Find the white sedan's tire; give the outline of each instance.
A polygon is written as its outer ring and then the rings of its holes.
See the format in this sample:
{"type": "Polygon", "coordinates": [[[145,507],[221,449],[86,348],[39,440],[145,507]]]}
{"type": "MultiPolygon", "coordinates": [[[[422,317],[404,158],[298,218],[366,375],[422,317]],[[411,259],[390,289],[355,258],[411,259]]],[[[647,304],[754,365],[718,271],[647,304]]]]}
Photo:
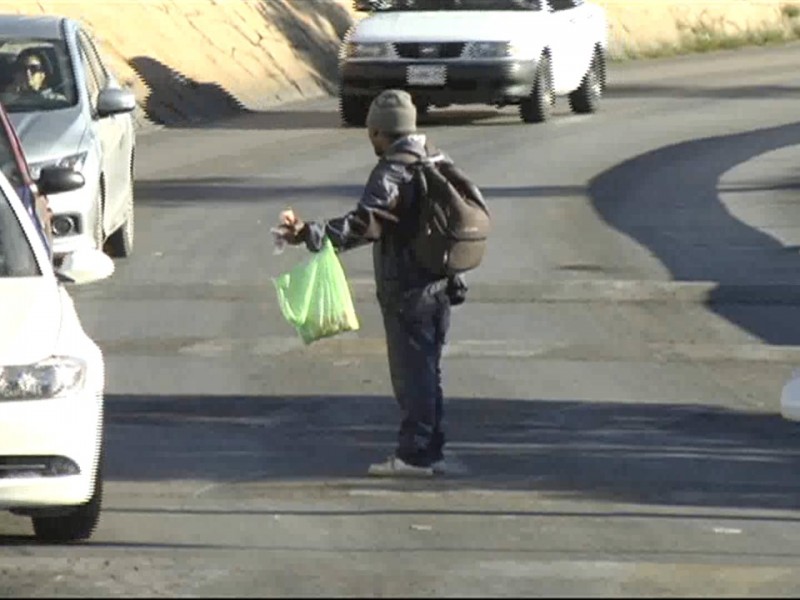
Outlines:
{"type": "Polygon", "coordinates": [[[551,119],[555,102],[555,92],[553,87],[552,68],[549,56],[545,55],[541,59],[537,68],[536,76],[531,95],[523,99],[519,107],[520,117],[524,123],[538,123],[547,121],[551,119]]]}
{"type": "Polygon", "coordinates": [[[576,90],[569,94],[569,103],[572,111],[579,114],[592,113],[597,112],[600,107],[601,101],[605,86],[605,59],[603,53],[597,50],[585,75],[580,86],[576,90]]]}
{"type": "Polygon", "coordinates": [[[339,99],[340,107],[340,116],[343,124],[347,126],[356,127],[365,127],[366,121],[371,102],[371,98],[363,96],[341,94],[339,99]]]}

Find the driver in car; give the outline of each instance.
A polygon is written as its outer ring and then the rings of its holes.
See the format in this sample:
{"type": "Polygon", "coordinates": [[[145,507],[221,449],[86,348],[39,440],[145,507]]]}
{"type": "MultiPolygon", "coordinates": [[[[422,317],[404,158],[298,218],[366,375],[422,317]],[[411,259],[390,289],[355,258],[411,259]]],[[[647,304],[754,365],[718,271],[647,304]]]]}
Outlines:
{"type": "Polygon", "coordinates": [[[64,96],[52,90],[49,84],[52,74],[52,68],[46,56],[42,53],[32,48],[28,48],[21,51],[18,55],[15,62],[15,82],[8,91],[19,94],[37,94],[41,97],[50,100],[67,100],[64,96]]]}

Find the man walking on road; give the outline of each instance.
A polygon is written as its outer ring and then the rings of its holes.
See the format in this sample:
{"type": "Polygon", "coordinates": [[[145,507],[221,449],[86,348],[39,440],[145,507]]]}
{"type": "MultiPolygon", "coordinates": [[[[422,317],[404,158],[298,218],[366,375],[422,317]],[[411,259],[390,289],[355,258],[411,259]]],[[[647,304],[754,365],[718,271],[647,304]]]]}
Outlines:
{"type": "Polygon", "coordinates": [[[383,317],[393,391],[403,414],[396,451],[384,462],[371,465],[368,474],[378,476],[410,475],[427,477],[444,471],[443,395],[441,381],[441,357],[449,325],[451,301],[459,304],[466,288],[460,278],[444,279],[423,269],[413,257],[408,236],[415,226],[414,211],[416,202],[412,174],[408,166],[390,159],[396,153],[410,154],[418,158],[438,155],[427,146],[425,136],[417,133],[417,111],[410,95],[406,91],[386,90],[372,101],[366,122],[369,138],[379,159],[370,176],[358,205],[344,216],[324,221],[303,221],[290,211],[282,212],[280,228],[282,237],[290,244],[305,243],[310,252],[320,251],[325,235],[339,252],[372,243],[377,296],[383,317]]]}

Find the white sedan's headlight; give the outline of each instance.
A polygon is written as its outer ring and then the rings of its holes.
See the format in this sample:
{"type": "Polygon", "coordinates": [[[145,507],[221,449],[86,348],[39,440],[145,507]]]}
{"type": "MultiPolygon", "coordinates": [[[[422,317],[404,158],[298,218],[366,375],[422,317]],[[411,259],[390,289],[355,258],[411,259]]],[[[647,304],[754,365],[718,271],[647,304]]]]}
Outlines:
{"type": "Polygon", "coordinates": [[[350,42],[345,45],[343,55],[344,58],[373,58],[371,59],[390,58],[393,54],[393,49],[390,43],[366,43],[350,42]]]}
{"type": "Polygon", "coordinates": [[[0,366],[0,401],[7,400],[26,400],[59,398],[82,388],[85,382],[86,365],[84,361],[71,357],[53,357],[32,365],[16,366],[0,366]]]}
{"type": "Polygon", "coordinates": [[[515,45],[509,42],[474,42],[469,45],[466,53],[468,57],[481,59],[492,58],[500,58],[515,57],[519,55],[520,49],[515,45]]]}
{"type": "Polygon", "coordinates": [[[88,154],[88,151],[82,152],[66,156],[59,159],[40,162],[30,164],[31,174],[34,179],[38,179],[42,168],[47,167],[63,167],[70,168],[76,171],[82,171],[88,154]]]}

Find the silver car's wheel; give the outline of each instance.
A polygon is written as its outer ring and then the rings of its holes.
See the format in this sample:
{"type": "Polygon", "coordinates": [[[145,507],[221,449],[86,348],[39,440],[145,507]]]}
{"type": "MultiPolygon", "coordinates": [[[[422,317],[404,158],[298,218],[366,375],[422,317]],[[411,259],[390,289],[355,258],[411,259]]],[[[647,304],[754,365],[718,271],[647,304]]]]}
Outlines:
{"type": "Polygon", "coordinates": [[[129,256],[133,253],[134,237],[134,210],[133,203],[131,200],[128,205],[126,220],[109,238],[109,246],[114,257],[124,258],[129,256]]]}
{"type": "Polygon", "coordinates": [[[103,187],[101,183],[95,203],[96,204],[95,219],[93,226],[93,236],[96,249],[101,250],[102,252],[105,240],[103,226],[103,187]]]}
{"type": "Polygon", "coordinates": [[[126,209],[126,217],[124,222],[109,238],[109,247],[111,252],[114,257],[125,258],[130,256],[133,252],[135,227],[134,212],[133,165],[133,158],[131,158],[131,178],[130,187],[126,209]]]}

